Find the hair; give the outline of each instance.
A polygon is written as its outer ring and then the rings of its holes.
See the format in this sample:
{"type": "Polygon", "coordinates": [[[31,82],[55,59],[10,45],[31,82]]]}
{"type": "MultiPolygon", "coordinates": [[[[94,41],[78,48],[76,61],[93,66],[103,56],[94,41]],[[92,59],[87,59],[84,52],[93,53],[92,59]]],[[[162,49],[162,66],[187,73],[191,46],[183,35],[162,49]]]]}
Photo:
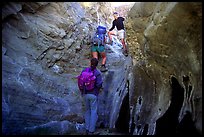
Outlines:
{"type": "Polygon", "coordinates": [[[114,12],[113,14],[118,14],[118,12],[114,12]]]}
{"type": "Polygon", "coordinates": [[[96,58],[92,58],[91,61],[91,69],[93,70],[97,67],[98,63],[98,59],[96,58]]]}

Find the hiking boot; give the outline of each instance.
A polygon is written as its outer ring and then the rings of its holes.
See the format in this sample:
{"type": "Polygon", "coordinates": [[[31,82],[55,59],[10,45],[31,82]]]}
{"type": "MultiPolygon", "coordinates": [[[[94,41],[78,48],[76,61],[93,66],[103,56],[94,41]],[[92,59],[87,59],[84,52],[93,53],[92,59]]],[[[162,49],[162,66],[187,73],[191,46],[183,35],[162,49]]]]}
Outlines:
{"type": "Polygon", "coordinates": [[[101,70],[100,68],[101,72],[104,72],[108,70],[105,65],[101,65],[101,70]]]}
{"type": "Polygon", "coordinates": [[[126,50],[125,49],[123,53],[127,58],[128,55],[128,51],[126,50]]]}

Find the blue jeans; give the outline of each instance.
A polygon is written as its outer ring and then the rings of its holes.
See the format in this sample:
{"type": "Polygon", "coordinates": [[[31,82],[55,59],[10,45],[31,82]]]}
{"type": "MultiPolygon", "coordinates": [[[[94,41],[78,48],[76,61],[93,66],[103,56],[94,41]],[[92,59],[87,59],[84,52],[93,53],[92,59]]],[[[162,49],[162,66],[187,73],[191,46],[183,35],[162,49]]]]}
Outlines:
{"type": "Polygon", "coordinates": [[[97,101],[97,96],[96,96],[93,94],[86,94],[84,95],[85,101],[85,105],[86,109],[85,116],[85,126],[86,130],[90,131],[88,132],[93,132],[95,131],[96,123],[98,119],[97,108],[98,102],[97,104],[98,99],[97,101]]]}

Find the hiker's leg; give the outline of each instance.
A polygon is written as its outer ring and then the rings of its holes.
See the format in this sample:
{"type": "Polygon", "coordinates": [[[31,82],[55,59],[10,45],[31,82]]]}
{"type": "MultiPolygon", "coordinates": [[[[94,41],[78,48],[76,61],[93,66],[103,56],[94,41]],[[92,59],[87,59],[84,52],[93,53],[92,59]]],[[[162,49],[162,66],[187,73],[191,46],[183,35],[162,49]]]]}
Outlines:
{"type": "Polygon", "coordinates": [[[85,119],[85,129],[89,131],[90,127],[91,114],[91,110],[89,96],[90,95],[86,94],[84,95],[85,105],[85,117],[84,115],[85,119]]]}
{"type": "Polygon", "coordinates": [[[90,126],[89,131],[91,132],[95,132],[96,125],[97,119],[98,121],[97,108],[97,96],[93,95],[94,94],[89,94],[90,98],[90,101],[91,113],[90,126]]]}
{"type": "Polygon", "coordinates": [[[102,64],[100,69],[102,73],[103,72],[104,72],[108,70],[105,65],[106,63],[106,58],[105,47],[104,46],[100,46],[99,50],[100,48],[100,51],[99,52],[102,58],[102,64]]]}
{"type": "Polygon", "coordinates": [[[98,52],[92,52],[92,56],[93,58],[97,58],[98,60],[98,52]]]}
{"type": "Polygon", "coordinates": [[[105,65],[106,63],[106,58],[105,47],[101,45],[99,48],[99,52],[102,58],[102,65],[105,65]]]}
{"type": "Polygon", "coordinates": [[[128,50],[127,49],[124,38],[123,39],[122,37],[121,42],[123,46],[124,50],[128,50]]]}
{"type": "Polygon", "coordinates": [[[110,41],[112,41],[112,35],[116,35],[115,34],[113,31],[109,31],[108,34],[110,41]]]}
{"type": "Polygon", "coordinates": [[[123,30],[119,30],[118,32],[118,36],[123,46],[124,51],[127,51],[127,47],[125,41],[125,31],[123,30]]]}
{"type": "Polygon", "coordinates": [[[101,52],[102,60],[102,65],[105,65],[106,63],[106,61],[107,57],[106,59],[106,53],[105,52],[101,52]]]}
{"type": "Polygon", "coordinates": [[[111,31],[108,32],[108,36],[111,42],[112,39],[111,34],[111,31]]]}

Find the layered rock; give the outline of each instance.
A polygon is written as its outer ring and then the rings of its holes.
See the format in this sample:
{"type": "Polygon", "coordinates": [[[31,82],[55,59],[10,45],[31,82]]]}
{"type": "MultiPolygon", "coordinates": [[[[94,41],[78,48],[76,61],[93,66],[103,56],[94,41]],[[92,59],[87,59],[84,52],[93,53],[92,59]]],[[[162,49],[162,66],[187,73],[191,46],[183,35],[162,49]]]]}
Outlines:
{"type": "MultiPolygon", "coordinates": [[[[198,130],[197,132],[202,133],[202,84],[202,31],[202,3],[181,3],[174,2],[170,3],[136,3],[129,13],[129,24],[127,24],[127,29],[129,48],[133,57],[134,69],[134,81],[132,87],[133,89],[130,101],[133,109],[132,115],[134,130],[132,129],[133,134],[186,134],[190,134],[186,131],[180,133],[179,127],[181,126],[180,123],[186,114],[190,113],[192,115],[191,119],[194,127],[198,130]]],[[[195,130],[192,127],[191,130],[195,130]]]]}
{"type": "MultiPolygon", "coordinates": [[[[83,68],[89,66],[91,39],[96,29],[97,25],[102,25],[110,28],[109,22],[113,19],[109,14],[112,9],[108,3],[98,3],[56,2],[16,2],[18,3],[11,2],[9,3],[4,3],[2,9],[2,100],[2,134],[79,134],[84,131],[84,102],[78,89],[76,76],[80,73],[83,68]],[[59,126],[59,128],[54,128],[59,126]]],[[[120,95],[127,91],[125,88],[128,71],[131,64],[131,59],[125,63],[125,58],[121,53],[121,48],[115,46],[107,48],[107,65],[110,71],[103,75],[105,88],[106,92],[102,93],[99,97],[101,104],[99,112],[99,118],[97,126],[104,124],[107,128],[109,125],[110,117],[113,117],[111,126],[113,126],[117,118],[122,102],[124,96],[117,96],[114,100],[118,102],[111,102],[115,96],[119,92],[115,89],[120,89],[120,95]],[[126,73],[120,76],[116,75],[121,71],[126,73]],[[112,81],[113,77],[116,77],[115,82],[112,81]],[[117,103],[117,107],[113,106],[117,103]]]]}
{"type": "MultiPolygon", "coordinates": [[[[106,45],[108,72],[103,73],[104,85],[104,91],[99,96],[99,118],[97,123],[97,127],[115,128],[127,134],[142,135],[148,135],[168,133],[181,135],[185,133],[195,135],[197,132],[202,133],[202,86],[202,52],[202,32],[202,3],[164,3],[160,2],[158,3],[136,3],[130,10],[118,8],[118,11],[124,14],[129,11],[128,15],[125,22],[128,46],[131,57],[125,57],[122,53],[121,47],[117,45],[106,45]],[[185,128],[187,122],[191,124],[191,129],[197,129],[193,132],[185,128]]],[[[112,13],[115,9],[111,8],[109,3],[103,2],[99,3],[95,2],[64,2],[25,2],[11,2],[2,4],[2,130],[3,134],[82,134],[84,131],[84,103],[77,86],[76,76],[80,73],[83,68],[89,65],[90,53],[90,42],[97,25],[103,25],[110,29],[112,20],[112,13]]],[[[99,64],[101,64],[101,57],[99,64]]]]}

